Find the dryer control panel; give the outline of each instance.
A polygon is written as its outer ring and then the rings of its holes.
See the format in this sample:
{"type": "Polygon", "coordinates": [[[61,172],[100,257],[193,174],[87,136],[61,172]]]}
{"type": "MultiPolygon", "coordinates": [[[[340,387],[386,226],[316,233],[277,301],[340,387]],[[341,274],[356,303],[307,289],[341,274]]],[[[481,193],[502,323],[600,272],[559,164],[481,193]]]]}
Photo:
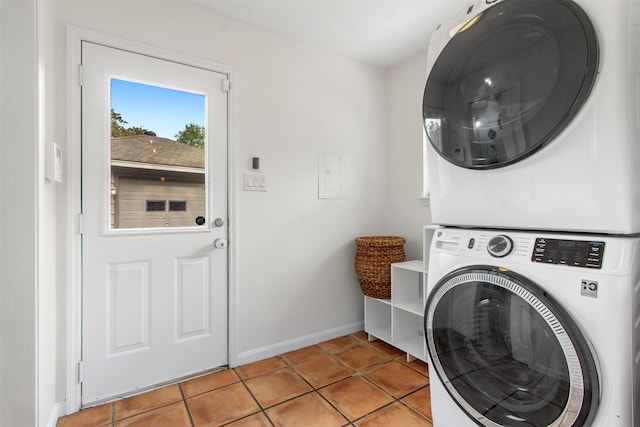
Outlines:
{"type": "Polygon", "coordinates": [[[560,264],[581,267],[601,269],[605,243],[600,241],[568,240],[545,238],[536,238],[536,239],[531,261],[549,264],[560,264]]]}

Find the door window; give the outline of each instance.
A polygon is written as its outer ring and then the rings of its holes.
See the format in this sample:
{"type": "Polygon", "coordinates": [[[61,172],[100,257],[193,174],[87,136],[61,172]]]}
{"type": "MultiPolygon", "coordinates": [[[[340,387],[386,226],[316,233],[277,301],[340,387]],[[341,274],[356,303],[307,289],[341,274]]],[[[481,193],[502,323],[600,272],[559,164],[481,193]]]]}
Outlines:
{"type": "Polygon", "coordinates": [[[472,169],[498,168],[522,160],[549,142],[564,129],[581,107],[591,90],[597,73],[598,59],[598,46],[594,29],[584,11],[571,1],[534,0],[530,1],[504,0],[484,11],[454,36],[439,55],[429,75],[425,90],[423,104],[424,125],[429,140],[438,153],[455,165],[472,169]]]}
{"type": "Polygon", "coordinates": [[[428,348],[438,375],[452,397],[468,415],[482,423],[487,420],[498,425],[588,425],[587,421],[594,415],[598,400],[598,379],[594,362],[584,339],[569,317],[530,283],[511,272],[506,273],[484,267],[468,267],[455,272],[440,281],[429,298],[425,314],[425,324],[428,348]]]}
{"type": "Polygon", "coordinates": [[[207,179],[205,107],[207,101],[205,95],[113,78],[110,85],[111,105],[111,121],[110,204],[110,229],[185,227],[197,227],[196,218],[207,217],[206,187],[207,179]],[[169,199],[183,200],[175,203],[169,199]]]}

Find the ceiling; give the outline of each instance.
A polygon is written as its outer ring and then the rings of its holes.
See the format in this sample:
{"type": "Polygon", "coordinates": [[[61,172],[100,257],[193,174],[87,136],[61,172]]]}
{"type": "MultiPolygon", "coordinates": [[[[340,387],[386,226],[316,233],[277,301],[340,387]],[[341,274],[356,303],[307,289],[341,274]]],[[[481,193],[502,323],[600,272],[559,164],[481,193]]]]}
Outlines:
{"type": "Polygon", "coordinates": [[[426,50],[430,36],[435,27],[465,5],[470,0],[249,0],[192,0],[197,4],[256,27],[352,58],[360,62],[384,69],[391,67],[426,50]]]}

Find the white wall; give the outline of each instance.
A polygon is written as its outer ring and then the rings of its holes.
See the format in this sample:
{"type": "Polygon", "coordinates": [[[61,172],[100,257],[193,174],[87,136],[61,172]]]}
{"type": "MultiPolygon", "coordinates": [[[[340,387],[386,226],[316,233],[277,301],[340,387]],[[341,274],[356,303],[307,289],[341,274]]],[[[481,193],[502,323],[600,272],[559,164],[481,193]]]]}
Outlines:
{"type": "Polygon", "coordinates": [[[54,76],[47,64],[53,65],[55,4],[51,2],[23,1],[21,2],[0,2],[1,32],[1,47],[0,90],[2,94],[0,126],[0,242],[0,325],[0,425],[54,425],[61,406],[57,404],[65,395],[55,392],[60,389],[59,376],[64,366],[64,334],[58,334],[58,281],[56,277],[56,213],[55,186],[44,181],[44,156],[45,142],[51,140],[55,128],[54,76]]]}
{"type": "Polygon", "coordinates": [[[57,97],[55,60],[60,56],[56,54],[55,29],[56,3],[51,1],[37,1],[38,120],[38,175],[37,179],[38,193],[38,277],[37,292],[38,330],[37,334],[38,352],[38,425],[53,426],[64,406],[55,404],[64,400],[65,348],[66,340],[64,334],[57,331],[64,331],[65,306],[59,303],[64,300],[65,279],[58,270],[59,254],[65,252],[58,245],[65,240],[64,229],[57,226],[64,220],[59,221],[57,205],[59,196],[58,191],[64,185],[45,178],[45,162],[50,163],[51,158],[48,152],[55,137],[57,112],[64,103],[57,97]]]}
{"type": "Polygon", "coordinates": [[[36,293],[38,256],[37,249],[38,228],[37,215],[37,124],[36,1],[0,2],[0,227],[0,426],[27,426],[36,425],[37,415],[37,328],[36,293]]]}
{"type": "MultiPolygon", "coordinates": [[[[363,316],[362,297],[353,268],[354,238],[359,235],[385,233],[386,157],[385,72],[260,30],[188,4],[168,1],[115,3],[107,1],[63,1],[58,4],[56,32],[58,51],[65,52],[65,26],[69,24],[226,64],[236,69],[233,89],[235,100],[233,145],[236,156],[237,230],[235,245],[237,256],[235,363],[245,363],[317,340],[361,328],[363,316]],[[343,200],[318,200],[317,195],[317,161],[319,152],[337,152],[345,155],[344,169],[349,192],[343,200]],[[249,170],[249,154],[261,156],[261,171],[268,176],[267,193],[243,192],[240,185],[242,173],[249,170]]],[[[64,142],[66,118],[58,114],[58,139],[64,142]]],[[[58,86],[65,86],[64,76],[58,75],[58,86]]],[[[61,54],[58,61],[63,62],[66,56],[61,54]]]]}
{"type": "Polygon", "coordinates": [[[392,234],[406,237],[405,251],[408,259],[423,259],[422,228],[431,223],[430,209],[417,199],[423,195],[423,161],[422,104],[424,88],[426,81],[426,42],[425,52],[398,65],[388,71],[386,80],[387,102],[387,156],[389,172],[387,207],[387,228],[392,234]]]}

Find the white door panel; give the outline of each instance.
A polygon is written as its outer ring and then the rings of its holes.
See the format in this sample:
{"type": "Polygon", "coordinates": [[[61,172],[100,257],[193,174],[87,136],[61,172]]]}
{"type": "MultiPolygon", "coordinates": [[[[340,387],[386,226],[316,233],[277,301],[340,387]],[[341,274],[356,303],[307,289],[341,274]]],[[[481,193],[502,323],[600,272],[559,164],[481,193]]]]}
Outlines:
{"type": "MultiPolygon", "coordinates": [[[[82,319],[82,356],[83,362],[82,405],[86,406],[219,366],[227,364],[227,249],[214,249],[213,242],[217,238],[227,239],[227,228],[212,226],[214,218],[227,218],[227,94],[223,89],[224,74],[94,44],[82,42],[83,79],[82,90],[82,205],[84,224],[83,236],[82,319]],[[203,95],[206,99],[206,127],[204,195],[201,202],[192,201],[193,185],[187,186],[182,181],[173,188],[153,195],[166,194],[167,218],[178,215],[182,221],[171,227],[166,219],[139,228],[114,226],[114,201],[120,194],[119,187],[114,187],[110,138],[110,82],[112,78],[136,82],[203,95]],[[195,206],[200,217],[204,202],[205,224],[197,226],[188,207],[195,206]],[[180,212],[168,212],[171,200],[178,200],[177,205],[180,212]]],[[[162,179],[151,187],[171,183],[174,176],[187,173],[164,167],[162,179]]],[[[134,174],[130,178],[123,175],[122,182],[129,182],[140,177],[134,174]]],[[[126,170],[127,162],[119,162],[118,171],[126,170]]],[[[145,164],[143,168],[154,169],[153,165],[145,164]]],[[[145,197],[139,196],[143,207],[145,197]]]]}

